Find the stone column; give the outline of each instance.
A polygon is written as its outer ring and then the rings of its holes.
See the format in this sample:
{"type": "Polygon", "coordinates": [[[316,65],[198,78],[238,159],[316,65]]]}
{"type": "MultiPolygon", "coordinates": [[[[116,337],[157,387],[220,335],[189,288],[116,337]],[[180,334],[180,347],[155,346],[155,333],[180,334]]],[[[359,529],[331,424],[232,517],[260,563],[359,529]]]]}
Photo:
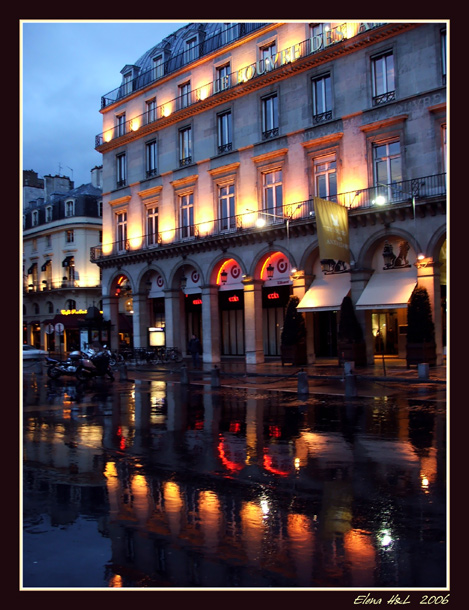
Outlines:
{"type": "Polygon", "coordinates": [[[184,352],[186,348],[185,341],[185,326],[184,311],[181,302],[181,291],[178,289],[174,290],[165,290],[165,331],[166,347],[177,347],[184,352]]]}
{"type": "Polygon", "coordinates": [[[421,263],[417,261],[416,265],[418,274],[417,281],[418,285],[426,289],[428,293],[432,311],[435,330],[436,356],[436,364],[440,366],[443,362],[442,320],[441,307],[440,265],[440,263],[432,260],[434,259],[427,259],[421,263]]]}
{"type": "MultiPolygon", "coordinates": [[[[303,315],[305,318],[306,333],[307,362],[309,364],[314,364],[315,360],[316,360],[314,346],[314,314],[310,312],[303,315]]],[[[293,276],[293,287],[292,285],[293,295],[298,297],[300,302],[311,285],[315,275],[305,275],[304,271],[297,271],[293,276]]]]}
{"type": "MultiPolygon", "coordinates": [[[[374,364],[374,338],[372,332],[372,314],[371,310],[356,310],[357,318],[362,327],[366,344],[366,358],[367,364],[374,364]]],[[[351,270],[351,297],[354,309],[359,298],[367,284],[373,272],[374,271],[370,269],[351,270]]]]}
{"type": "Polygon", "coordinates": [[[149,317],[149,301],[147,293],[135,293],[133,296],[133,340],[135,348],[144,348],[148,347],[148,337],[149,317]]]}
{"type": "Polygon", "coordinates": [[[102,299],[103,305],[103,319],[112,321],[111,322],[109,344],[109,348],[116,351],[119,347],[119,297],[117,296],[103,295],[102,299]]]}
{"type": "Polygon", "coordinates": [[[263,348],[262,321],[262,290],[263,280],[256,280],[251,277],[247,277],[243,280],[244,288],[244,305],[245,327],[245,341],[246,363],[251,364],[263,363],[265,361],[263,348]]]}
{"type": "Polygon", "coordinates": [[[207,362],[216,364],[221,362],[221,351],[220,347],[221,341],[219,316],[218,289],[218,285],[201,286],[202,299],[203,357],[203,362],[207,362]]]}

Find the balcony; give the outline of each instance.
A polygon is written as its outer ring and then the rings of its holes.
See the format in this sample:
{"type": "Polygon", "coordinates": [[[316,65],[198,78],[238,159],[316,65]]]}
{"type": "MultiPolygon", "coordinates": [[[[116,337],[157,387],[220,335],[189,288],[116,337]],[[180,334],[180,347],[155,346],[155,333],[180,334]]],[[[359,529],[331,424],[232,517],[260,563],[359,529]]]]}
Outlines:
{"type": "MultiPolygon", "coordinates": [[[[116,259],[133,261],[145,260],[156,255],[160,258],[166,258],[202,249],[217,249],[226,245],[255,243],[269,239],[282,239],[286,237],[286,228],[292,237],[315,232],[315,218],[314,199],[284,205],[275,211],[275,216],[264,215],[262,210],[241,214],[226,218],[219,218],[197,224],[177,227],[171,230],[152,235],[144,235],[134,239],[142,246],[131,248],[131,240],[121,241],[90,248],[90,260],[95,263],[112,265],[116,259]],[[266,226],[260,230],[255,224],[260,216],[265,220],[266,226]]],[[[446,213],[446,174],[439,174],[339,194],[328,198],[349,209],[349,222],[351,226],[363,226],[367,223],[390,222],[396,219],[412,219],[415,213],[422,217],[426,214],[446,213]]]]}
{"type": "Polygon", "coordinates": [[[96,283],[96,280],[90,278],[88,279],[85,278],[81,280],[76,279],[74,280],[65,279],[67,280],[53,281],[44,280],[40,281],[31,281],[33,282],[23,284],[23,293],[32,293],[47,292],[66,289],[66,290],[75,289],[95,289],[100,287],[100,283],[96,283]]]}

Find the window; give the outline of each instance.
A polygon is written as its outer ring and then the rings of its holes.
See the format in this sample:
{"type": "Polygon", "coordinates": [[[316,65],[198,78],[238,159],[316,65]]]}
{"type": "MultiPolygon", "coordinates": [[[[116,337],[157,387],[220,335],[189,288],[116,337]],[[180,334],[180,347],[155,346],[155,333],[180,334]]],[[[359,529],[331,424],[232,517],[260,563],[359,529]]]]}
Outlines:
{"type": "Polygon", "coordinates": [[[147,228],[147,235],[146,237],[148,246],[155,245],[158,243],[158,206],[147,208],[146,220],[147,228]]]}
{"type": "Polygon", "coordinates": [[[65,233],[65,239],[66,243],[73,243],[74,241],[74,230],[66,230],[65,233]]]}
{"type": "Polygon", "coordinates": [[[117,137],[121,136],[125,134],[125,117],[126,117],[125,113],[123,113],[117,116],[116,117],[116,125],[117,137]]]}
{"type": "Polygon", "coordinates": [[[132,91],[132,72],[129,71],[123,75],[123,94],[126,95],[130,94],[132,91]]]}
{"type": "Polygon", "coordinates": [[[153,176],[157,174],[157,144],[155,139],[153,141],[146,143],[146,176],[149,177],[153,176]]]}
{"type": "Polygon", "coordinates": [[[327,23],[318,23],[310,25],[310,36],[312,47],[311,52],[314,52],[326,46],[326,42],[328,34],[331,30],[331,22],[327,23]]]}
{"type": "Polygon", "coordinates": [[[233,150],[232,149],[232,118],[231,109],[218,115],[217,119],[218,127],[218,152],[219,154],[233,150]]]}
{"type": "Polygon", "coordinates": [[[321,198],[336,201],[337,188],[336,160],[335,155],[329,155],[331,156],[315,158],[314,163],[315,191],[317,196],[321,198]]]}
{"type": "Polygon", "coordinates": [[[384,189],[378,188],[378,195],[384,195],[390,201],[399,198],[400,194],[401,185],[395,184],[402,182],[401,155],[399,139],[382,143],[374,143],[373,148],[374,178],[375,186],[380,187],[385,187],[384,189]]]}
{"type": "Polygon", "coordinates": [[[126,185],[126,157],[125,153],[122,153],[116,156],[117,167],[116,168],[117,176],[117,187],[122,187],[126,185]]]}
{"type": "Polygon", "coordinates": [[[313,119],[314,123],[319,123],[332,119],[332,105],[331,82],[330,74],[326,74],[313,79],[312,83],[313,103],[313,119]]]}
{"type": "Polygon", "coordinates": [[[98,233],[98,242],[101,243],[102,243],[102,240],[103,232],[101,229],[98,233]]]}
{"type": "Polygon", "coordinates": [[[117,248],[119,252],[126,250],[127,246],[127,211],[116,212],[116,236],[117,248]]]}
{"type": "Polygon", "coordinates": [[[180,165],[181,167],[192,163],[192,158],[191,135],[191,127],[189,126],[179,131],[179,153],[180,165]]]}
{"type": "Polygon", "coordinates": [[[75,209],[74,201],[66,201],[65,203],[64,201],[65,211],[65,215],[66,217],[70,217],[74,215],[74,207],[75,209]]]}
{"type": "Polygon", "coordinates": [[[276,42],[274,41],[268,45],[261,47],[259,51],[260,55],[259,69],[259,73],[264,73],[262,72],[268,71],[274,68],[275,63],[276,49],[276,42]]]}
{"type": "Polygon", "coordinates": [[[190,81],[179,86],[178,109],[187,108],[190,104],[191,87],[190,81]]]}
{"type": "Polygon", "coordinates": [[[164,74],[164,66],[163,55],[159,55],[153,59],[153,78],[156,79],[161,78],[164,74]]]}
{"type": "Polygon", "coordinates": [[[97,213],[98,217],[102,217],[103,213],[103,204],[102,200],[101,200],[97,202],[97,213]]]}
{"type": "Polygon", "coordinates": [[[180,195],[179,199],[180,203],[180,226],[181,238],[183,239],[194,236],[194,220],[193,197],[193,193],[189,193],[184,195],[180,195]]]}
{"type": "Polygon", "coordinates": [[[66,309],[69,310],[76,310],[76,301],[72,299],[70,299],[66,301],[66,309]]]}
{"type": "Polygon", "coordinates": [[[234,184],[218,186],[218,204],[219,226],[219,230],[222,231],[232,230],[236,229],[235,204],[235,189],[234,184]]]}
{"type": "Polygon", "coordinates": [[[274,94],[262,99],[262,132],[263,139],[268,139],[277,136],[279,132],[278,125],[278,105],[277,94],[274,94]]]}
{"type": "Polygon", "coordinates": [[[446,80],[447,64],[446,48],[447,38],[446,29],[441,30],[441,56],[442,76],[442,80],[443,84],[446,84],[446,80]]]}
{"type": "Polygon", "coordinates": [[[223,45],[235,40],[237,36],[238,24],[227,23],[223,23],[221,26],[221,44],[223,45]]]}
{"type": "Polygon", "coordinates": [[[155,121],[157,117],[156,114],[156,98],[154,98],[146,102],[146,104],[147,112],[146,110],[147,123],[150,123],[155,121]]]}
{"type": "Polygon", "coordinates": [[[32,222],[32,226],[37,226],[38,224],[39,217],[38,212],[36,209],[35,211],[33,211],[31,216],[32,222]]]}
{"type": "Polygon", "coordinates": [[[443,124],[441,128],[442,132],[442,144],[443,166],[443,170],[445,174],[447,171],[447,128],[446,124],[443,124]]]}
{"type": "MultiPolygon", "coordinates": [[[[283,217],[283,195],[282,170],[280,169],[263,174],[263,210],[271,214],[283,217]]],[[[270,218],[265,218],[268,223],[270,218]]]]}
{"type": "Polygon", "coordinates": [[[390,51],[372,58],[372,85],[373,105],[379,105],[391,101],[395,99],[395,89],[394,66],[393,53],[390,51]]]}
{"type": "Polygon", "coordinates": [[[216,69],[216,74],[215,91],[218,92],[223,90],[229,88],[230,84],[230,66],[231,65],[227,64],[216,69]]]}
{"type": "Polygon", "coordinates": [[[48,314],[54,313],[54,307],[52,302],[48,301],[46,304],[46,309],[48,314]]]}
{"type": "Polygon", "coordinates": [[[53,217],[53,210],[52,206],[47,206],[45,212],[45,218],[46,222],[48,222],[52,221],[53,217]]]}
{"type": "Polygon", "coordinates": [[[186,41],[185,46],[184,55],[184,59],[185,63],[195,60],[198,56],[197,37],[194,37],[186,41]]]}
{"type": "Polygon", "coordinates": [[[46,244],[46,248],[50,248],[52,244],[51,239],[51,235],[49,234],[48,233],[45,237],[46,244]]]}

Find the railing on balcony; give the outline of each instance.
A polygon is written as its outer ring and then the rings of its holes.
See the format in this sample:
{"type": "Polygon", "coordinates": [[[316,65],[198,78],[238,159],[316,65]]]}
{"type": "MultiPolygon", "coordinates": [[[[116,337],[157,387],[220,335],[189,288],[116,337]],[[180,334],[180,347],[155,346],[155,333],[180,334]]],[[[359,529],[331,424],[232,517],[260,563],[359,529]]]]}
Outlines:
{"type": "Polygon", "coordinates": [[[69,280],[50,281],[44,280],[40,281],[26,282],[23,285],[23,291],[31,293],[34,292],[44,292],[54,290],[77,288],[95,288],[101,285],[91,278],[87,279],[77,280],[79,279],[69,280]]]}
{"type": "Polygon", "coordinates": [[[188,55],[186,50],[171,58],[156,68],[152,68],[133,79],[125,83],[101,97],[101,109],[145,87],[150,83],[155,82],[168,75],[178,70],[183,66],[231,43],[269,24],[265,23],[236,23],[226,29],[217,31],[212,35],[207,37],[198,45],[194,56],[188,55]]]}
{"type": "MultiPolygon", "coordinates": [[[[197,224],[179,227],[153,235],[146,235],[126,240],[125,244],[121,241],[93,247],[90,250],[90,261],[96,262],[104,258],[138,252],[142,252],[201,239],[212,238],[242,231],[260,231],[255,222],[261,217],[267,226],[285,226],[296,221],[315,220],[314,199],[308,200],[284,205],[271,216],[268,210],[253,211],[233,216],[214,219],[197,224]]],[[[377,210],[402,203],[416,203],[420,200],[446,196],[446,173],[383,185],[378,185],[364,189],[338,194],[327,198],[347,208],[351,214],[369,209],[377,210]]]]}

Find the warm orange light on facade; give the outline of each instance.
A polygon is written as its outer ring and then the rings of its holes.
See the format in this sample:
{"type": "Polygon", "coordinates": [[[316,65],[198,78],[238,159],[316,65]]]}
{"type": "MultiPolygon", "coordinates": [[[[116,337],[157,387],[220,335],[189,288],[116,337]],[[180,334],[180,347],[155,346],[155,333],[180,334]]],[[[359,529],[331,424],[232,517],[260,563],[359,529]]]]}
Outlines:
{"type": "Polygon", "coordinates": [[[162,117],[166,117],[170,116],[172,112],[172,108],[170,103],[165,103],[167,104],[163,104],[161,108],[161,113],[162,117]]]}

